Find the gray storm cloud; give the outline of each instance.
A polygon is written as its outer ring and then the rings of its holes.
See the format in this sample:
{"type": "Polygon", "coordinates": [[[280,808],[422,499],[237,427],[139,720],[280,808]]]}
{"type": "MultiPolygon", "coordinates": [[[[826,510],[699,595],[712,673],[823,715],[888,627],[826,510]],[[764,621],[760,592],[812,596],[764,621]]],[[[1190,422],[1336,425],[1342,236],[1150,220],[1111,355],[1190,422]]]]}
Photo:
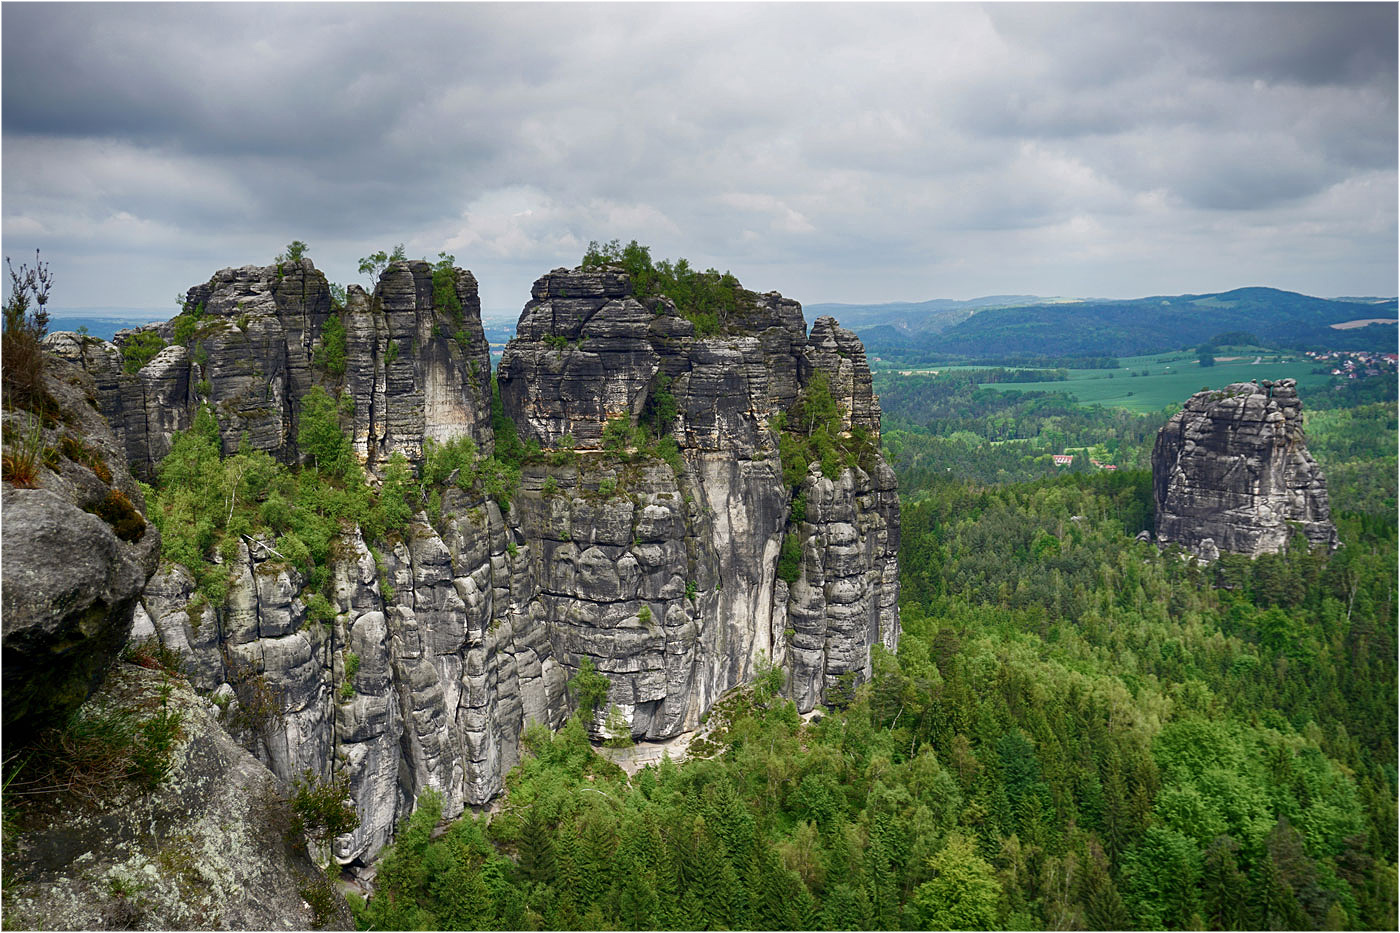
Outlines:
{"type": "Polygon", "coordinates": [[[61,278],[61,304],[166,307],[172,294],[224,265],[264,261],[296,237],[335,281],[355,280],[355,258],[402,241],[415,256],[447,249],[479,276],[486,308],[518,311],[536,274],[577,260],[589,239],[640,238],[660,254],[733,269],[747,283],[811,301],[878,301],[1010,292],[1133,296],[1263,284],[1320,294],[1396,291],[1396,6],[1384,4],[596,5],[590,4],[8,4],[3,7],[3,229],[6,253],[42,248],[61,278]]]}

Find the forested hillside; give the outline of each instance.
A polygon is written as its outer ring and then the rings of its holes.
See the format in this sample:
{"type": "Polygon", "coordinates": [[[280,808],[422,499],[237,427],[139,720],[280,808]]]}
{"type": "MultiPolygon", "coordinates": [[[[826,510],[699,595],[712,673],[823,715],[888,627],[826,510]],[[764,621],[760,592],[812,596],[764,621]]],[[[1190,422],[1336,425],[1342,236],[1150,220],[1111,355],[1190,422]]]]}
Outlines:
{"type": "Polygon", "coordinates": [[[1313,452],[1336,477],[1332,504],[1344,547],[1330,556],[1301,549],[1252,561],[1229,557],[1207,568],[1134,538],[1153,521],[1149,473],[1139,470],[1067,475],[1028,482],[1040,445],[1103,439],[1136,464],[1156,427],[1151,417],[1079,410],[1055,397],[1010,399],[957,384],[886,397],[887,441],[905,496],[901,558],[903,635],[897,657],[877,650],[875,679],[841,708],[806,726],[780,694],[780,673],[762,679],[716,710],[715,733],[681,765],[665,762],[632,778],[594,755],[577,723],[557,735],[533,732],[530,757],[512,775],[503,813],[460,822],[434,840],[434,801],[428,800],[379,867],[378,894],[357,911],[362,928],[1037,928],[1394,929],[1396,921],[1396,553],[1393,404],[1313,415],[1313,452]]]}
{"type": "MultiPolygon", "coordinates": [[[[1015,382],[1002,371],[951,371],[937,376],[896,376],[881,372],[875,379],[882,406],[886,454],[899,475],[902,501],[919,501],[938,484],[955,477],[982,483],[1001,483],[1042,478],[1060,473],[1051,456],[1072,449],[1083,453],[1068,470],[1091,470],[1090,456],[1121,468],[1148,468],[1152,445],[1166,414],[1143,415],[1120,409],[1080,406],[1067,393],[1002,391],[984,386],[988,382],[1015,382]]],[[[1043,378],[1037,371],[1018,371],[1043,378]]]]}

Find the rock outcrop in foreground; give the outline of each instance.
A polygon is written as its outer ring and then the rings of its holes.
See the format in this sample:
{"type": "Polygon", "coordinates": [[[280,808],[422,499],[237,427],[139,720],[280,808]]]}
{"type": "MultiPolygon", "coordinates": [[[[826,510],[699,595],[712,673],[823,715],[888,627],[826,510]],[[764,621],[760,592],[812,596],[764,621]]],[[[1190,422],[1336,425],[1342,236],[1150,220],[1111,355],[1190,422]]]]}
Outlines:
{"type": "Polygon", "coordinates": [[[1296,526],[1313,546],[1337,547],[1338,535],[1331,521],[1324,475],[1306,448],[1300,402],[1293,378],[1276,382],[1236,383],[1219,390],[1199,391],[1159,432],[1152,456],[1157,541],[1178,543],[1204,559],[1214,559],[1222,551],[1253,556],[1284,551],[1296,526]]]}
{"type": "Polygon", "coordinates": [[[179,718],[176,739],[170,751],[170,772],[150,792],[129,781],[108,782],[93,799],[60,798],[62,805],[35,803],[7,817],[5,923],[7,929],[198,929],[261,930],[353,927],[348,907],[305,852],[286,835],[292,816],[282,783],[217,724],[210,701],[195,695],[183,681],[135,664],[120,663],[81,711],[90,722],[115,714],[148,717],[158,713],[179,718]]]}
{"type": "MultiPolygon", "coordinates": [[[[501,402],[524,442],[537,444],[505,509],[478,484],[448,482],[385,542],[346,527],[329,570],[333,622],[312,620],[306,576],[254,535],[227,556],[231,586],[221,606],[202,600],[185,568],[164,564],[145,590],[136,625],[187,656],[197,688],[228,701],[223,721],[278,776],[348,774],[362,826],[334,847],[341,863],[372,859],[425,789],[439,790],[451,815],[499,794],[528,722],[560,726],[574,707],[566,686],[586,660],[608,678],[608,701],[591,727],[660,740],[696,726],[718,695],[772,663],[786,670],[789,692],[804,711],[870,677],[872,645],[896,646],[899,516],[894,474],[879,456],[879,410],[861,342],[826,317],[807,330],[799,305],[776,294],[751,295],[715,336],[702,336],[666,299],[639,301],[621,270],[558,270],[537,281],[499,372],[501,402]],[[865,440],[860,457],[782,470],[777,419],[817,384],[823,380],[841,412],[841,429],[865,440]],[[671,455],[659,456],[657,437],[675,440],[671,455]],[[651,448],[630,432],[645,425],[651,448]]],[[[121,372],[117,348],[76,346],[51,336],[50,345],[94,372],[100,400],[137,467],[148,473],[204,401],[217,411],[225,455],[245,442],[293,464],[302,400],[313,384],[349,401],[341,420],[363,462],[376,473],[396,451],[420,467],[429,443],[471,438],[483,458],[494,449],[489,363],[471,273],[455,269],[456,302],[444,298],[427,263],[391,263],[372,296],[352,287],[345,309],[333,309],[324,277],[305,261],[299,267],[226,270],[190,292],[187,307],[199,310],[194,337],[162,351],[136,373],[121,372]]]]}
{"type": "Polygon", "coordinates": [[[184,928],[305,929],[320,921],[346,927],[351,919],[342,898],[322,897],[325,915],[316,916],[299,891],[329,893],[329,885],[307,854],[283,837],[288,815],[284,785],[216,723],[214,705],[193,693],[184,681],[118,659],[132,632],[134,615],[161,554],[160,531],[146,520],[142,490],[127,470],[125,451],[98,410],[97,388],[87,372],[52,356],[45,364],[45,387],[57,406],[40,414],[20,409],[4,411],[6,468],[3,489],[3,693],[5,756],[5,926],[12,929],[184,928]],[[126,776],[147,727],[170,725],[168,745],[143,761],[161,776],[152,787],[142,787],[126,776]]]}
{"type": "Polygon", "coordinates": [[[3,412],[6,455],[22,458],[26,448],[33,466],[32,478],[19,479],[8,471],[3,486],[3,658],[4,728],[8,740],[26,741],[45,727],[59,725],[96,689],[128,639],[135,606],[160,557],[160,532],[145,520],[142,492],[127,470],[122,448],[95,406],[94,385],[81,369],[50,359],[45,374],[46,387],[58,406],[57,417],[44,418],[22,409],[3,412]]]}

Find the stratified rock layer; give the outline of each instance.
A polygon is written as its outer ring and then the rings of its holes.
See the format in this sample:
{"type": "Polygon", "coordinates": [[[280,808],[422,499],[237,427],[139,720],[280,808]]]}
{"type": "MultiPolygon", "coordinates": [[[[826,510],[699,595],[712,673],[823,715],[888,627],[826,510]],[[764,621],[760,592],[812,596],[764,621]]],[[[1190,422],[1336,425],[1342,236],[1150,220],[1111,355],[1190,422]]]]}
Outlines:
{"type": "Polygon", "coordinates": [[[1197,392],[1159,432],[1152,456],[1158,542],[1177,542],[1203,558],[1212,559],[1221,551],[1253,556],[1284,551],[1296,526],[1313,546],[1337,547],[1338,537],[1330,518],[1325,478],[1305,446],[1301,408],[1294,379],[1285,379],[1275,383],[1236,383],[1219,390],[1197,392]]]}
{"type": "MultiPolygon", "coordinates": [[[[675,421],[651,428],[678,440],[684,464],[678,472],[666,466],[601,480],[627,495],[548,497],[546,509],[521,508],[525,537],[540,541],[541,579],[553,597],[546,605],[564,664],[574,670],[586,656],[612,679],[611,701],[630,722],[633,734],[660,739],[695,726],[718,694],[752,677],[757,665],[772,661],[789,669],[789,692],[807,712],[843,679],[858,682],[870,676],[870,645],[897,643],[898,504],[892,472],[877,457],[872,474],[851,465],[829,480],[813,469],[796,492],[808,502],[805,521],[790,522],[793,491],[784,483],[772,421],[795,401],[816,372],[823,372],[843,414],[842,429],[857,426],[878,435],[879,413],[863,348],[855,335],[822,317],[807,335],[799,304],[774,293],[753,296],[720,336],[701,337],[666,299],[638,302],[624,273],[604,270],[556,270],[538,280],[498,370],[503,406],[522,434],[548,450],[571,445],[584,468],[583,489],[588,489],[587,465],[611,462],[600,451],[607,422],[622,418],[632,425],[652,411],[663,388],[675,398],[675,421]],[[786,534],[798,536],[804,554],[802,575],[791,588],[776,575],[779,553],[786,534]]],[[[559,489],[576,489],[573,473],[554,478],[559,489]]]]}
{"type": "MultiPolygon", "coordinates": [[[[363,824],[334,845],[342,863],[373,858],[424,789],[440,791],[450,816],[499,794],[529,722],[560,727],[573,708],[565,686],[586,659],[609,679],[609,701],[591,726],[596,736],[612,725],[655,740],[695,727],[717,697],[770,662],[788,671],[788,690],[803,711],[869,676],[871,645],[897,646],[898,502],[893,474],[878,456],[879,411],[863,349],[855,336],[823,317],[808,335],[799,304],[774,293],[752,296],[718,336],[704,337],[666,301],[637,301],[625,273],[558,269],[537,282],[498,373],[502,401],[522,440],[543,450],[525,464],[507,512],[481,491],[447,483],[437,500],[385,543],[348,528],[333,550],[330,622],[311,620],[303,575],[283,562],[270,541],[247,539],[232,559],[230,592],[221,606],[203,604],[184,568],[165,565],[146,589],[136,627],[188,655],[196,686],[226,699],[223,723],[279,776],[348,774],[363,824]],[[791,406],[820,371],[843,412],[841,427],[871,434],[870,458],[825,476],[815,465],[793,490],[785,481],[772,421],[791,406]],[[604,428],[618,420],[675,440],[680,456],[667,460],[605,442],[604,428]],[[778,578],[778,556],[789,535],[802,553],[794,585],[778,578]],[[663,425],[655,415],[669,393],[676,413],[663,425]],[[792,520],[794,492],[806,503],[805,516],[792,520]]],[[[227,270],[189,297],[207,318],[269,334],[267,352],[243,350],[251,358],[284,360],[261,433],[251,431],[248,409],[218,405],[226,452],[249,430],[250,442],[294,464],[297,417],[310,382],[354,400],[343,421],[361,458],[374,472],[395,450],[420,465],[427,441],[471,437],[483,457],[493,450],[488,355],[471,273],[454,272],[461,314],[440,306],[429,265],[397,262],[383,275],[372,298],[353,286],[340,319],[347,335],[343,375],[324,365],[326,321],[317,272],[304,263],[299,303],[282,307],[276,268],[227,270]],[[244,293],[274,296],[253,306],[244,293]]],[[[103,405],[118,415],[135,385],[160,384],[163,398],[180,395],[181,378],[220,402],[246,390],[223,385],[243,371],[211,329],[203,345],[168,349],[135,375],[121,373],[116,350],[53,342],[96,372],[103,405]]],[[[177,420],[128,416],[127,449],[150,470],[177,420]]]]}

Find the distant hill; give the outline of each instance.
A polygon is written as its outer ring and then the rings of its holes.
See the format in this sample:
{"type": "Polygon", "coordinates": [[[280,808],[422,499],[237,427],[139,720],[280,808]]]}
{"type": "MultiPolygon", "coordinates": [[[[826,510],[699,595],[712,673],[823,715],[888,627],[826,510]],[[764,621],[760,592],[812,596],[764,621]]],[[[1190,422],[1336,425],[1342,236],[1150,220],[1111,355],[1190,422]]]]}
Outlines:
{"type": "Polygon", "coordinates": [[[110,308],[58,308],[50,310],[49,332],[76,331],[85,326],[89,335],[110,341],[118,330],[136,327],[146,323],[166,321],[174,316],[174,312],[156,309],[110,308]]]}
{"type": "Polygon", "coordinates": [[[804,305],[804,312],[810,321],[824,315],[834,316],[845,328],[856,330],[886,327],[899,334],[936,333],[962,321],[976,313],[992,308],[1025,307],[1077,299],[1048,298],[1028,295],[999,295],[964,300],[934,299],[918,302],[896,302],[876,304],[817,303],[804,305]]]}
{"type": "Polygon", "coordinates": [[[1224,332],[1246,332],[1266,346],[1291,348],[1395,350],[1397,333],[1395,324],[1373,324],[1338,330],[1330,325],[1359,320],[1396,317],[1397,299],[1322,299],[1270,288],[1252,287],[1214,294],[1155,296],[1140,299],[1071,301],[1038,299],[1035,304],[973,309],[961,319],[934,330],[916,327],[917,321],[870,320],[845,324],[858,332],[871,355],[902,362],[938,359],[1016,359],[1135,356],[1198,345],[1224,332]]]}

